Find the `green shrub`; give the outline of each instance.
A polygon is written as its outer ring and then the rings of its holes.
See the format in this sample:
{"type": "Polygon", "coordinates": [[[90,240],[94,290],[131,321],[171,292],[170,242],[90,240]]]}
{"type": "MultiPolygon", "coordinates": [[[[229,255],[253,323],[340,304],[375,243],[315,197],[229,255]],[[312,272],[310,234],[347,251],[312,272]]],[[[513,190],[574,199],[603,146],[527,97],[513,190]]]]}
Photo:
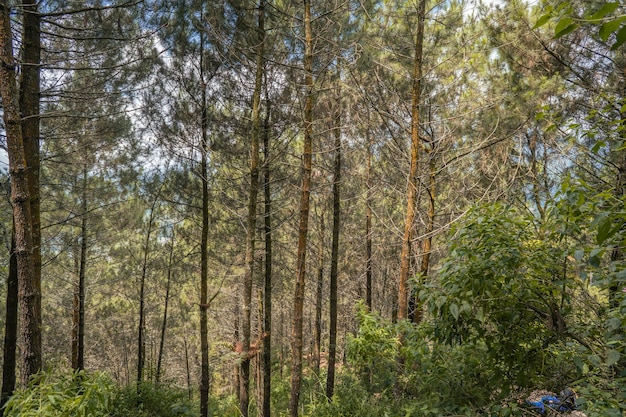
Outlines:
{"type": "Polygon", "coordinates": [[[189,417],[198,415],[197,406],[189,399],[187,391],[183,389],[163,386],[157,386],[150,382],[144,382],[137,389],[137,386],[130,386],[118,388],[115,396],[112,400],[112,406],[111,417],[124,417],[128,416],[141,417],[189,417]]]}
{"type": "Polygon", "coordinates": [[[18,390],[7,402],[4,415],[8,417],[27,417],[34,416],[59,417],[88,416],[93,417],[108,416],[112,398],[115,391],[114,384],[110,378],[103,373],[98,372],[88,373],[82,371],[77,373],[64,373],[56,371],[43,372],[32,377],[27,389],[18,390]]]}

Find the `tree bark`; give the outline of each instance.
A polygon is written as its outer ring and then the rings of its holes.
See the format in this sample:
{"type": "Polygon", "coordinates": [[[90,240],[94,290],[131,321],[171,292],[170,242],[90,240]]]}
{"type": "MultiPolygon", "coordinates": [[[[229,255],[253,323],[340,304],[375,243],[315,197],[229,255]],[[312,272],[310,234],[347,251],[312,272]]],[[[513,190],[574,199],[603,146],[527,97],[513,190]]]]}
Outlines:
{"type": "Polygon", "coordinates": [[[81,206],[82,213],[81,220],[80,245],[80,255],[77,271],[78,279],[76,286],[74,297],[73,332],[72,337],[72,368],[76,371],[84,369],[84,356],[85,302],[85,282],[87,239],[87,168],[85,164],[83,168],[82,201],[81,206]]]}
{"type": "Polygon", "coordinates": [[[6,1],[0,1],[0,93],[2,100],[9,161],[9,172],[11,179],[11,197],[15,230],[15,255],[17,259],[19,306],[21,356],[20,377],[21,382],[25,387],[30,376],[38,372],[41,368],[41,331],[40,288],[36,280],[33,259],[33,248],[30,191],[28,180],[27,165],[18,99],[19,95],[15,75],[16,65],[13,53],[12,40],[12,33],[9,9],[6,1]]]}
{"type": "Polygon", "coordinates": [[[166,284],[166,291],[164,303],[163,318],[161,327],[161,331],[158,355],[155,382],[157,386],[160,382],[162,361],[167,324],[171,282],[172,268],[175,237],[175,226],[172,224],[172,234],[170,244],[170,251],[168,260],[168,264],[166,284]]]}
{"type": "Polygon", "coordinates": [[[158,200],[156,196],[150,208],[150,212],[147,231],[145,239],[143,251],[142,270],[140,280],[139,307],[138,343],[137,347],[138,351],[137,376],[138,390],[140,385],[143,380],[143,373],[145,366],[145,284],[147,276],[148,266],[148,262],[150,251],[150,242],[155,216],[155,212],[158,200]]]}
{"type": "MultiPolygon", "coordinates": [[[[425,232],[426,236],[423,241],[422,245],[421,264],[420,263],[419,277],[420,283],[424,282],[428,278],[430,263],[430,259],[432,251],[432,241],[434,228],[435,214],[436,179],[436,169],[434,157],[434,140],[431,144],[429,167],[429,183],[427,189],[428,206],[427,217],[427,224],[425,232]]],[[[419,298],[419,294],[415,294],[414,310],[412,313],[411,321],[415,323],[420,323],[423,318],[423,309],[422,304],[419,298]]]]}
{"type": "Polygon", "coordinates": [[[257,12],[258,16],[255,85],[253,94],[251,119],[252,123],[252,130],[250,150],[250,184],[248,204],[246,240],[246,266],[244,280],[242,333],[243,337],[241,369],[241,382],[240,411],[243,417],[247,417],[249,405],[250,370],[251,355],[249,354],[251,338],[251,308],[255,253],[255,241],[258,191],[259,187],[260,117],[260,104],[264,67],[264,40],[265,36],[264,25],[264,0],[260,0],[257,12]]]}
{"type": "Polygon", "coordinates": [[[303,166],[300,206],[299,230],[297,252],[297,263],[296,267],[297,273],[294,297],[294,309],[291,339],[292,351],[292,364],[291,389],[289,411],[291,417],[297,417],[299,400],[302,378],[303,323],[303,312],[306,266],[306,251],[308,230],[312,160],[313,98],[312,45],[311,18],[311,7],[310,0],[304,0],[304,18],[305,42],[304,60],[305,84],[306,92],[304,110],[304,142],[302,160],[303,166]]]}
{"type": "Polygon", "coordinates": [[[264,309],[264,318],[263,363],[263,408],[262,413],[263,417],[271,417],[271,403],[270,399],[271,391],[271,351],[272,301],[272,241],[271,208],[270,161],[269,141],[270,131],[270,103],[268,98],[266,105],[266,110],[263,134],[264,163],[263,168],[264,202],[264,234],[265,244],[264,309]]]}
{"type": "Polygon", "coordinates": [[[208,86],[204,78],[204,34],[200,31],[200,78],[202,91],[201,104],[201,171],[202,195],[202,215],[201,248],[200,299],[200,326],[201,360],[200,401],[200,410],[201,417],[208,417],[209,391],[209,357],[208,334],[208,242],[209,217],[208,215],[209,205],[208,174],[208,159],[207,157],[209,149],[208,136],[208,128],[207,91],[208,86]]]}
{"type": "Polygon", "coordinates": [[[412,235],[413,226],[415,218],[418,181],[418,165],[420,141],[419,136],[419,119],[422,69],[422,58],[425,12],[425,0],[420,0],[418,14],[418,26],[415,41],[415,51],[413,67],[413,76],[411,118],[411,156],[407,190],[407,206],[401,251],[399,284],[398,293],[398,320],[406,319],[408,315],[408,281],[410,266],[412,235]]]}
{"type": "Polygon", "coordinates": [[[318,252],[318,271],[316,291],[315,306],[314,338],[313,341],[313,370],[316,375],[319,375],[320,366],[321,344],[322,309],[323,286],[324,266],[324,239],[325,231],[324,208],[322,211],[320,218],[320,240],[318,252]]]}
{"type": "Polygon", "coordinates": [[[9,265],[9,274],[7,280],[6,313],[5,333],[3,351],[3,370],[2,389],[0,399],[0,417],[2,417],[4,410],[4,406],[15,389],[16,379],[16,354],[17,340],[18,318],[18,299],[17,260],[15,254],[15,241],[14,232],[12,231],[9,265]]]}
{"type": "Polygon", "coordinates": [[[21,71],[19,103],[22,119],[22,131],[27,169],[27,173],[31,211],[31,229],[33,245],[32,255],[34,282],[38,296],[34,298],[34,309],[41,328],[41,242],[40,207],[40,79],[41,57],[41,16],[38,10],[38,2],[33,0],[21,1],[23,21],[23,41],[21,63],[21,71]]]}
{"type": "MultiPolygon", "coordinates": [[[[420,145],[419,132],[419,120],[421,92],[422,64],[422,57],[425,15],[425,0],[419,0],[418,13],[417,32],[415,38],[415,47],[412,78],[411,111],[411,139],[410,168],[407,187],[407,205],[403,237],[401,249],[400,270],[398,285],[398,300],[397,321],[407,320],[409,314],[408,307],[408,280],[410,271],[411,257],[412,234],[416,212],[417,198],[419,150],[420,145]]],[[[396,395],[401,395],[400,377],[404,367],[404,358],[399,353],[397,361],[397,370],[398,378],[396,379],[395,390],[396,395]]],[[[404,343],[403,333],[399,333],[400,344],[404,343]]]]}
{"type": "Polygon", "coordinates": [[[341,74],[339,68],[337,71],[337,104],[335,112],[334,142],[335,148],[334,175],[332,188],[333,192],[333,222],[331,252],[331,263],[329,296],[329,308],[330,312],[329,325],[329,337],[328,366],[326,386],[326,394],[328,401],[332,400],[335,382],[335,371],[337,344],[337,321],[338,313],[337,309],[338,301],[338,274],[339,240],[341,209],[340,195],[341,181],[341,162],[342,152],[341,129],[341,74]]]}
{"type": "MultiPolygon", "coordinates": [[[[369,132],[369,123],[368,122],[366,136],[367,140],[366,184],[366,304],[368,311],[372,312],[372,223],[371,221],[372,213],[371,204],[372,206],[371,177],[371,162],[372,156],[370,130],[369,132]]],[[[369,122],[369,112],[368,114],[368,120],[369,122]]]]}

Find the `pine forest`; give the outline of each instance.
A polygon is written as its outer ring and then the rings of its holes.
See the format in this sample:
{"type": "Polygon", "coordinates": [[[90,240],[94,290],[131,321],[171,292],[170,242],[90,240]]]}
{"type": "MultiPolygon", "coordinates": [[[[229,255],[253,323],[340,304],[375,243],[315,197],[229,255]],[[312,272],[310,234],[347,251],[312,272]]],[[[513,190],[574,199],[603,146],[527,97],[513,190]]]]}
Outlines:
{"type": "Polygon", "coordinates": [[[559,416],[620,417],[626,411],[626,2],[595,0],[0,0],[0,330],[2,374],[0,416],[103,417],[334,417],[559,416]]]}

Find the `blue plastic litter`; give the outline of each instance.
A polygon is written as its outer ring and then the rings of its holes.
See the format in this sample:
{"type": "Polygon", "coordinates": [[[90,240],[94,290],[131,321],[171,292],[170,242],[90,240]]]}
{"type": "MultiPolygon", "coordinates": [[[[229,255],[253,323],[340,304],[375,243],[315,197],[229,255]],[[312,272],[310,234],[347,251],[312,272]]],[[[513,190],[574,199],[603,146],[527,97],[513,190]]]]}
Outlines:
{"type": "Polygon", "coordinates": [[[575,395],[571,390],[568,389],[561,392],[561,393],[558,397],[550,395],[542,397],[540,401],[528,401],[534,410],[544,415],[547,407],[558,412],[566,412],[576,410],[575,395]]]}

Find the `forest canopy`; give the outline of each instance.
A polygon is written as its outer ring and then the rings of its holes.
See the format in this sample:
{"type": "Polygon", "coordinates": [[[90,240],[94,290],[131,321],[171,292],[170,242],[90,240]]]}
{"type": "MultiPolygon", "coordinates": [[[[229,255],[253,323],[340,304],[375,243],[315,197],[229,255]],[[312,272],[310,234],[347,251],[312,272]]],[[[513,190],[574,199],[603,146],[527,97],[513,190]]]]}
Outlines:
{"type": "Polygon", "coordinates": [[[109,0],[0,0],[0,181],[6,196],[0,200],[0,327],[3,331],[1,415],[182,416],[479,416],[549,415],[622,416],[626,411],[626,26],[626,5],[607,1],[481,0],[109,0]]]}

